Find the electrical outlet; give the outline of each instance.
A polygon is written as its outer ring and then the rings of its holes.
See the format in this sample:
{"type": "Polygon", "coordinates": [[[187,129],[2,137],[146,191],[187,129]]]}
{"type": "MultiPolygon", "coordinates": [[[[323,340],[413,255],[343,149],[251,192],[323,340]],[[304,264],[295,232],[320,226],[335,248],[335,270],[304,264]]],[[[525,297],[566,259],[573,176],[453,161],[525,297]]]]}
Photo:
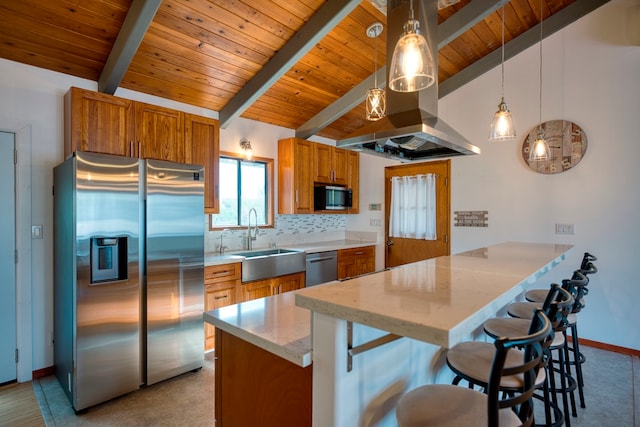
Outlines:
{"type": "Polygon", "coordinates": [[[555,224],[555,234],[570,235],[575,235],[575,225],[573,224],[555,224]]]}
{"type": "Polygon", "coordinates": [[[377,226],[377,227],[381,226],[381,219],[377,218],[370,218],[370,226],[377,226]]]}

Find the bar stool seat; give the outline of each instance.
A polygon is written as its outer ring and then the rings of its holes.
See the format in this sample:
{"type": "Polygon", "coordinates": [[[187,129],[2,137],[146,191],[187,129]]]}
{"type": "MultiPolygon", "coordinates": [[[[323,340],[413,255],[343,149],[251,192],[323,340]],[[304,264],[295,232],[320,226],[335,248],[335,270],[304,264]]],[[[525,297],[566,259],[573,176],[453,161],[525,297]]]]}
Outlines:
{"type": "MultiPolygon", "coordinates": [[[[447,364],[460,378],[469,381],[475,385],[485,388],[488,386],[489,376],[495,351],[495,347],[493,343],[478,341],[461,342],[450,349],[447,354],[447,364]]],[[[503,391],[508,391],[517,390],[523,387],[524,381],[522,375],[513,375],[509,376],[502,376],[500,386],[503,391]]],[[[523,351],[513,350],[508,353],[504,366],[506,368],[516,365],[521,364],[524,357],[523,351]]],[[[539,369],[534,385],[539,386],[543,384],[545,377],[545,370],[539,369]]],[[[516,335],[500,335],[500,337],[505,337],[509,336],[514,337],[526,335],[531,321],[526,319],[526,325],[523,332],[516,335]]],[[[454,381],[454,386],[458,383],[454,381]]]]}
{"type": "MultiPolygon", "coordinates": [[[[508,305],[507,310],[508,315],[512,317],[524,319],[530,319],[534,310],[537,309],[542,308],[543,303],[524,302],[516,302],[508,305]]],[[[547,289],[547,293],[549,292],[547,289]]]]}
{"type": "MultiPolygon", "coordinates": [[[[429,426],[448,427],[471,426],[488,426],[487,419],[487,395],[467,388],[453,385],[436,384],[417,388],[404,396],[398,404],[396,411],[399,427],[420,427],[429,426]],[[455,408],[455,410],[442,410],[447,408],[455,408]]],[[[521,426],[522,422],[512,410],[508,408],[499,411],[499,427],[521,426]]]]}
{"type": "MultiPolygon", "coordinates": [[[[425,385],[412,390],[401,397],[396,408],[396,417],[399,427],[430,426],[438,427],[479,426],[512,426],[531,425],[534,416],[532,399],[543,356],[543,343],[547,342],[551,333],[551,322],[542,311],[538,310],[533,314],[527,335],[512,338],[502,337],[492,343],[472,342],[468,344],[480,344],[485,349],[475,355],[487,361],[489,367],[485,373],[485,393],[475,390],[454,385],[425,385]],[[504,394],[503,383],[520,384],[510,392],[504,394]]],[[[464,355],[467,343],[462,342],[451,348],[448,353],[455,353],[459,351],[464,355]]]]}

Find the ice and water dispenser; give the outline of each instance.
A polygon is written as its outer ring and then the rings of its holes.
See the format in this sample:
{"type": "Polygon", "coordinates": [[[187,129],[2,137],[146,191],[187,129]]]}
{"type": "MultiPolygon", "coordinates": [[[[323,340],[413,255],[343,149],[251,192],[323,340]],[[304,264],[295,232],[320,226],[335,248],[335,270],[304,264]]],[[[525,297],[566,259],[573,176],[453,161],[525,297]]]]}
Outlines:
{"type": "Polygon", "coordinates": [[[127,266],[128,262],[127,257],[127,237],[95,237],[91,239],[91,284],[97,284],[127,279],[127,266]]]}

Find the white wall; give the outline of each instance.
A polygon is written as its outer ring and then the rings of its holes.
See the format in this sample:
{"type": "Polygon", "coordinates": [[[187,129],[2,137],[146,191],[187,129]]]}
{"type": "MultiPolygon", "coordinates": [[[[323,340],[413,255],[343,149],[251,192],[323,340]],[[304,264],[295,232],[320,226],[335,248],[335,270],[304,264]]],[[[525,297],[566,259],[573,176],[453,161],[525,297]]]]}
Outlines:
{"type": "MultiPolygon", "coordinates": [[[[598,254],[600,271],[592,280],[586,308],[580,322],[581,333],[585,338],[640,350],[640,333],[635,327],[640,321],[635,302],[640,300],[640,286],[633,269],[635,260],[640,254],[640,228],[635,219],[640,207],[640,192],[635,188],[640,179],[640,169],[635,165],[640,155],[638,139],[640,132],[640,47],[628,45],[626,24],[626,10],[637,3],[632,0],[615,0],[544,41],[544,87],[542,120],[568,119],[583,127],[589,139],[587,154],[578,166],[564,174],[545,176],[530,171],[519,156],[521,139],[538,121],[538,50],[535,46],[507,62],[505,96],[517,120],[519,139],[515,142],[489,144],[486,140],[490,119],[499,101],[500,71],[496,68],[441,100],[439,108],[442,118],[481,148],[483,155],[452,159],[452,210],[489,210],[489,227],[484,229],[452,228],[452,252],[507,240],[571,242],[577,246],[570,260],[554,270],[540,287],[568,276],[585,250],[598,254]],[[553,235],[554,223],[575,223],[577,235],[572,236],[553,235]]],[[[21,213],[21,219],[44,225],[44,239],[31,241],[31,281],[19,284],[23,295],[32,295],[31,303],[21,302],[21,307],[30,306],[32,329],[20,334],[23,346],[31,351],[32,361],[25,373],[53,365],[53,353],[50,341],[53,328],[52,255],[52,168],[63,160],[63,95],[71,85],[96,90],[97,83],[0,59],[0,129],[26,133],[26,150],[31,156],[31,193],[18,195],[23,199],[31,197],[31,210],[21,213]]],[[[346,218],[346,230],[378,232],[377,269],[383,265],[383,227],[370,226],[370,219],[382,218],[379,213],[368,211],[368,203],[384,203],[383,167],[392,163],[380,158],[362,155],[360,165],[361,215],[346,218]]],[[[257,156],[275,157],[277,139],[292,136],[294,131],[245,120],[239,120],[220,133],[222,150],[236,151],[240,137],[251,139],[257,156]]],[[[216,118],[216,112],[120,89],[116,95],[216,118]]],[[[19,240],[28,240],[29,225],[19,230],[19,240]]],[[[319,138],[312,138],[320,142],[332,142],[319,138]]]]}
{"type": "Polygon", "coordinates": [[[570,259],[539,283],[541,287],[568,277],[579,264],[583,252],[590,251],[598,256],[599,273],[592,278],[586,308],[580,316],[580,333],[583,338],[640,350],[639,312],[640,288],[636,264],[640,255],[640,226],[636,220],[640,206],[640,169],[637,162],[640,156],[640,47],[629,45],[625,17],[629,8],[639,3],[634,0],[619,0],[611,2],[543,41],[543,80],[542,121],[561,119],[573,121],[583,128],[588,137],[588,147],[585,157],[576,167],[560,174],[544,175],[531,171],[522,160],[520,152],[523,138],[539,121],[539,44],[507,62],[505,66],[505,98],[516,119],[518,136],[515,142],[487,143],[490,120],[500,99],[500,67],[496,68],[444,98],[439,104],[440,116],[483,150],[481,156],[452,159],[452,210],[489,210],[489,228],[458,228],[452,228],[452,253],[479,246],[509,240],[573,243],[576,247],[570,259]],[[576,234],[572,236],[554,235],[555,223],[575,223],[576,234]]]}

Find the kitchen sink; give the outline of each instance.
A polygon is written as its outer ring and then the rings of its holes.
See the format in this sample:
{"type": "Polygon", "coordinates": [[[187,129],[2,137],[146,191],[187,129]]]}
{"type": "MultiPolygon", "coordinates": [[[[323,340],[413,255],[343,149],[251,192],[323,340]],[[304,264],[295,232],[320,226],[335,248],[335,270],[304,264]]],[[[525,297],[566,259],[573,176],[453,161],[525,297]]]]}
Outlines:
{"type": "Polygon", "coordinates": [[[277,248],[267,249],[240,252],[236,252],[232,255],[243,257],[242,262],[242,282],[247,282],[301,272],[304,272],[306,268],[306,253],[303,251],[277,248]]]}
{"type": "Polygon", "coordinates": [[[286,254],[299,253],[303,251],[301,251],[277,248],[273,249],[256,250],[245,252],[237,252],[233,254],[235,255],[242,256],[246,258],[252,258],[270,256],[286,254]]]}

